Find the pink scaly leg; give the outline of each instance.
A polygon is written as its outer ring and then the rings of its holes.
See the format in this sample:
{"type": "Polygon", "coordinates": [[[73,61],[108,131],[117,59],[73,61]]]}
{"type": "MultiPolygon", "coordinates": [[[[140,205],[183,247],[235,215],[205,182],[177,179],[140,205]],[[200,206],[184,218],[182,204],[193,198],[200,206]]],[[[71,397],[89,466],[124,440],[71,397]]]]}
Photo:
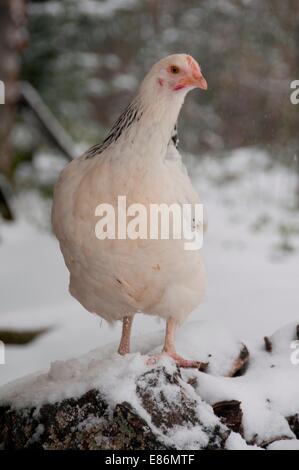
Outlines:
{"type": "Polygon", "coordinates": [[[200,361],[188,360],[182,357],[176,353],[175,347],[174,342],[175,344],[175,333],[177,324],[174,318],[170,317],[167,321],[165,339],[162,354],[156,355],[149,358],[148,364],[153,364],[157,363],[161,356],[168,356],[172,358],[179,367],[188,368],[196,368],[202,371],[206,369],[208,364],[200,361]]]}
{"type": "Polygon", "coordinates": [[[123,318],[122,333],[122,334],[118,350],[119,355],[125,355],[129,353],[130,353],[130,343],[131,329],[133,321],[134,315],[132,316],[127,316],[123,318]]]}

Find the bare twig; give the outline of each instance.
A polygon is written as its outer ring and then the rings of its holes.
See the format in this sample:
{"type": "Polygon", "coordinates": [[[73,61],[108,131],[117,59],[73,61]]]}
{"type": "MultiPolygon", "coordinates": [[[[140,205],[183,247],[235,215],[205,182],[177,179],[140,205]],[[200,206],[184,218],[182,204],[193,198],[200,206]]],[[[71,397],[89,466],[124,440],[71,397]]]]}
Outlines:
{"type": "Polygon", "coordinates": [[[66,156],[69,161],[76,157],[75,153],[74,144],[71,138],[64,129],[50,110],[41,97],[36,89],[28,82],[21,82],[20,87],[22,97],[24,101],[30,108],[38,119],[44,129],[56,147],[66,156]]]}

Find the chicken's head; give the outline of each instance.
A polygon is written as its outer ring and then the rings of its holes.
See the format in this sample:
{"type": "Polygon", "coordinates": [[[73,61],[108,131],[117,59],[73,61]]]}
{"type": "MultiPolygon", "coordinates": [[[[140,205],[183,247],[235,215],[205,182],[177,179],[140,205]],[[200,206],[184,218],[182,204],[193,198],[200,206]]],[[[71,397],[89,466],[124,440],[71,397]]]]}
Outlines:
{"type": "Polygon", "coordinates": [[[174,54],[163,59],[154,65],[153,71],[157,77],[156,82],[159,87],[166,88],[175,93],[182,92],[187,92],[194,88],[199,88],[205,90],[207,89],[207,83],[202,74],[200,66],[190,55],[184,54],[174,54]]]}

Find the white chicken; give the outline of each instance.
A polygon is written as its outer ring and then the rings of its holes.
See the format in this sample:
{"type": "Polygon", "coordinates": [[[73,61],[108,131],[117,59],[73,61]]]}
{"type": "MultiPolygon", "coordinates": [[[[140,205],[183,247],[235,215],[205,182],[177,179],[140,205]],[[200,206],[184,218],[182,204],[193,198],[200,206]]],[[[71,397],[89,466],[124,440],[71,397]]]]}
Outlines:
{"type": "MultiPolygon", "coordinates": [[[[172,239],[98,239],[95,234],[96,217],[95,210],[100,203],[110,204],[116,208],[119,195],[126,196],[127,205],[138,203],[149,209],[150,204],[199,204],[199,198],[192,185],[177,149],[176,125],[179,113],[187,93],[196,87],[207,90],[207,83],[197,62],[188,54],[174,54],[163,59],[154,65],[144,79],[136,97],[117,121],[102,144],[93,147],[80,157],[68,164],[61,174],[55,189],[52,217],[54,231],[59,241],[63,256],[70,273],[70,292],[87,310],[104,318],[109,322],[123,321],[122,335],[118,351],[121,355],[129,353],[131,328],[134,315],[139,312],[162,317],[166,320],[166,332],[163,353],[171,357],[179,366],[200,368],[203,363],[186,359],[177,354],[175,347],[175,329],[200,303],[205,289],[206,279],[201,250],[192,251],[184,249],[184,240],[172,239]]],[[[148,359],[154,362],[158,360],[159,355],[148,359]]]]}

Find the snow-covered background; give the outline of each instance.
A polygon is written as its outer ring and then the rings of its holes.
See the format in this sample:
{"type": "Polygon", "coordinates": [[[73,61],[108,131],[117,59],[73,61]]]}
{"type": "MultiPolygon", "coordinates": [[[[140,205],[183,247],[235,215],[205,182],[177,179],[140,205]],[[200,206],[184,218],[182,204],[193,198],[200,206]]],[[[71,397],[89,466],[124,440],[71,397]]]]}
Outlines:
{"type": "MultiPolygon", "coordinates": [[[[271,157],[254,147],[235,151],[217,161],[209,155],[203,155],[199,160],[187,154],[184,158],[194,182],[203,199],[208,215],[208,227],[203,246],[209,281],[208,291],[204,302],[190,317],[188,321],[201,321],[208,324],[217,331],[218,325],[224,325],[240,340],[247,342],[261,339],[285,324],[299,320],[299,222],[296,207],[297,176],[283,166],[271,165],[271,157]]],[[[1,223],[0,265],[1,304],[0,329],[34,329],[47,326],[48,331],[26,346],[6,346],[6,365],[0,365],[0,382],[4,383],[31,372],[48,367],[51,362],[78,356],[90,350],[119,340],[120,324],[110,327],[101,319],[88,313],[68,292],[68,275],[58,244],[49,229],[50,203],[40,198],[35,191],[25,191],[15,198],[14,206],[18,215],[16,223],[1,223]]],[[[38,172],[40,178],[55,179],[63,164],[63,160],[40,154],[34,161],[33,172],[38,172]]],[[[143,315],[137,315],[132,335],[137,337],[163,328],[163,322],[143,315]]],[[[215,347],[224,339],[215,335],[215,347]]]]}
{"type": "MultiPolygon", "coordinates": [[[[296,1],[280,2],[252,0],[167,1],[161,0],[29,0],[24,12],[18,11],[14,36],[10,31],[10,15],[6,12],[0,34],[1,44],[10,44],[11,48],[1,48],[0,76],[2,80],[9,75],[11,96],[18,96],[18,79],[31,85],[67,133],[78,155],[93,144],[101,141],[119,113],[131,101],[143,76],[155,61],[168,54],[178,52],[190,53],[199,61],[209,85],[209,92],[193,92],[187,97],[179,123],[180,144],[189,173],[203,200],[208,218],[208,227],[203,248],[208,274],[208,291],[204,302],[190,317],[178,335],[178,351],[202,360],[210,350],[217,359],[210,367],[209,374],[200,376],[198,392],[208,403],[234,396],[242,401],[246,438],[257,432],[260,440],[267,439],[268,430],[292,437],[285,419],[288,413],[298,412],[297,404],[299,367],[290,362],[292,333],[284,329],[284,343],[271,356],[263,350],[263,337],[290,323],[299,323],[299,159],[298,142],[299,108],[290,103],[290,83],[298,78],[298,56],[299,7],[296,1]],[[217,373],[224,375],[227,363],[237,351],[241,340],[250,349],[250,366],[246,375],[235,379],[218,378],[217,373]],[[15,64],[16,83],[10,77],[11,64],[15,64]],[[272,413],[267,412],[269,399],[272,413]]],[[[8,101],[5,107],[0,106],[0,188],[7,197],[15,216],[13,222],[0,222],[0,340],[13,332],[45,331],[28,344],[6,345],[4,365],[0,364],[0,385],[38,370],[51,370],[45,377],[45,393],[71,392],[72,371],[79,372],[81,384],[108,370],[106,366],[112,356],[111,372],[120,383],[125,373],[142,369],[140,356],[126,359],[114,356],[122,325],[109,326],[103,321],[87,312],[68,294],[68,276],[58,244],[51,232],[50,211],[54,184],[66,161],[28,105],[8,101]],[[86,353],[86,358],[78,361],[60,362],[86,353]],[[83,371],[91,364],[91,377],[83,371]],[[92,367],[94,357],[98,367],[92,367]]],[[[147,353],[161,346],[164,324],[159,320],[138,314],[133,327],[133,351],[147,353]]],[[[232,449],[246,447],[240,436],[233,434],[226,446],[232,449]]],[[[298,446],[298,442],[270,444],[273,448],[298,446]]],[[[28,385],[21,399],[28,397],[33,389],[28,385]]],[[[21,0],[13,5],[26,4],[21,0]]]]}

